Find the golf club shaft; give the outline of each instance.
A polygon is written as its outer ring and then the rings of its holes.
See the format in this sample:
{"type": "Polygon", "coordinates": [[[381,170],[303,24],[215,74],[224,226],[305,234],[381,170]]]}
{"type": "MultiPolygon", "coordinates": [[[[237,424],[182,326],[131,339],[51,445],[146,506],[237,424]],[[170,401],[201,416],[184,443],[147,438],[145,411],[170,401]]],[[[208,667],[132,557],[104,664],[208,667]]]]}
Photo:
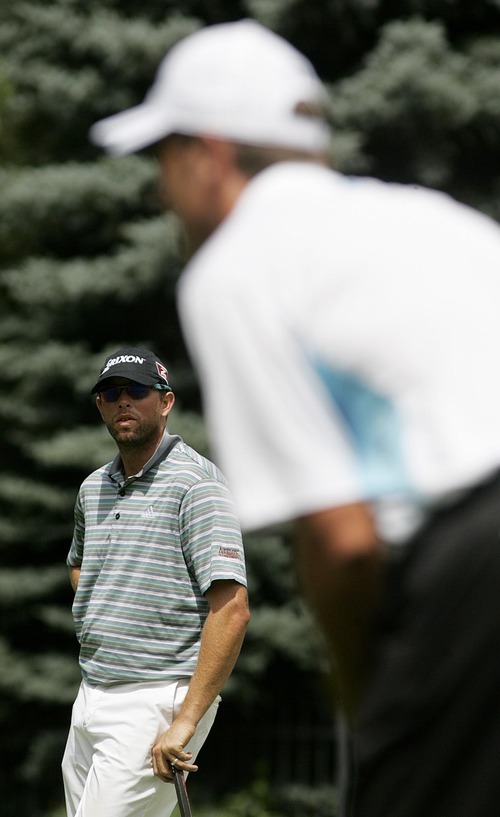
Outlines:
{"type": "Polygon", "coordinates": [[[192,815],[183,771],[172,767],[174,781],[179,807],[181,817],[192,817],[192,815]]]}

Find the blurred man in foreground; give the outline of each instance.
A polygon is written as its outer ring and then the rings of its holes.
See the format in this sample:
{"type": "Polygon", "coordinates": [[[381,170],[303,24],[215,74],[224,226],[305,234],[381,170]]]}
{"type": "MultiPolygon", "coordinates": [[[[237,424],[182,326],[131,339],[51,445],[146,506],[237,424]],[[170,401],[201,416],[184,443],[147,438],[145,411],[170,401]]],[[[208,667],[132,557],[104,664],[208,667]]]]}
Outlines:
{"type": "Polygon", "coordinates": [[[112,152],[127,153],[156,144],[165,202],[182,220],[192,255],[178,288],[180,313],[201,382],[207,418],[218,457],[234,491],[243,525],[247,530],[294,519],[297,531],[297,561],[304,590],[326,638],[335,668],[337,699],[346,725],[342,815],[358,817],[497,817],[500,789],[497,761],[500,751],[500,541],[500,380],[497,361],[500,348],[500,228],[492,221],[438,193],[368,180],[344,178],[326,167],[330,133],[322,115],[324,90],[309,62],[291,46],[251,20],[204,29],[174,47],[161,65],[155,84],[142,105],[96,124],[92,139],[112,152]]]}

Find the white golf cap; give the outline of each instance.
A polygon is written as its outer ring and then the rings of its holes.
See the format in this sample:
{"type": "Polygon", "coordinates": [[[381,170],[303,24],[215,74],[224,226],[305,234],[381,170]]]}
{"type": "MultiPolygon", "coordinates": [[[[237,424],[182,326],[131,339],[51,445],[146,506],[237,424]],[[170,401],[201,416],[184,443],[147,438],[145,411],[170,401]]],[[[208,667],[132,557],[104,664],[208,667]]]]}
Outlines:
{"type": "Polygon", "coordinates": [[[288,42],[253,20],[244,20],[237,22],[210,26],[190,35],[175,45],[161,63],[154,83],[142,104],[97,122],[90,131],[92,141],[115,154],[132,153],[156,142],[172,133],[213,136],[255,145],[285,147],[314,152],[327,149],[331,132],[321,116],[325,95],[325,90],[310,62],[288,42]]]}

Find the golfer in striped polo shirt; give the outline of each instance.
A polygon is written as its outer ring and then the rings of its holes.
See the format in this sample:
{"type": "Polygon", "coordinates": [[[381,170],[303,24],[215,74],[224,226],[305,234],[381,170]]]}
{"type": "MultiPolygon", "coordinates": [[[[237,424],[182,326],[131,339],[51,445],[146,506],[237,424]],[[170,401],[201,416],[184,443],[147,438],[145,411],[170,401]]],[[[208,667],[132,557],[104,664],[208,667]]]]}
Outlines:
{"type": "Polygon", "coordinates": [[[176,803],[175,789],[163,783],[172,780],[172,765],[187,772],[196,771],[195,758],[214,721],[221,688],[232,671],[242,643],[249,616],[242,538],[226,481],[216,466],[166,430],[166,420],[175,400],[164,364],[148,349],[120,349],[107,359],[93,388],[99,412],[118,448],[116,459],[92,473],[81,486],[75,508],[74,535],[67,561],[75,594],[73,611],[80,652],[82,683],[75,703],[63,764],[67,817],[168,817],[176,803]]]}

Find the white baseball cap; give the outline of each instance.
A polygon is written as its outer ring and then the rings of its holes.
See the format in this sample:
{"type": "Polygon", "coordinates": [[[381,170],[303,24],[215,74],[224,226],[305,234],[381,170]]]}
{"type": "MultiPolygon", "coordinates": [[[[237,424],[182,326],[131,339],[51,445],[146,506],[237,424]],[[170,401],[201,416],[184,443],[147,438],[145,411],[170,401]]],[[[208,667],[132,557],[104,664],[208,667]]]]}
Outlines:
{"type": "Polygon", "coordinates": [[[330,139],[330,131],[321,114],[326,92],[310,62],[288,42],[253,20],[242,20],[237,22],[210,26],[190,35],[170,49],[160,66],[154,83],[142,104],[97,122],[90,131],[92,141],[112,153],[121,154],[131,153],[153,144],[171,133],[214,136],[255,145],[286,147],[312,152],[326,150],[330,139]]]}

